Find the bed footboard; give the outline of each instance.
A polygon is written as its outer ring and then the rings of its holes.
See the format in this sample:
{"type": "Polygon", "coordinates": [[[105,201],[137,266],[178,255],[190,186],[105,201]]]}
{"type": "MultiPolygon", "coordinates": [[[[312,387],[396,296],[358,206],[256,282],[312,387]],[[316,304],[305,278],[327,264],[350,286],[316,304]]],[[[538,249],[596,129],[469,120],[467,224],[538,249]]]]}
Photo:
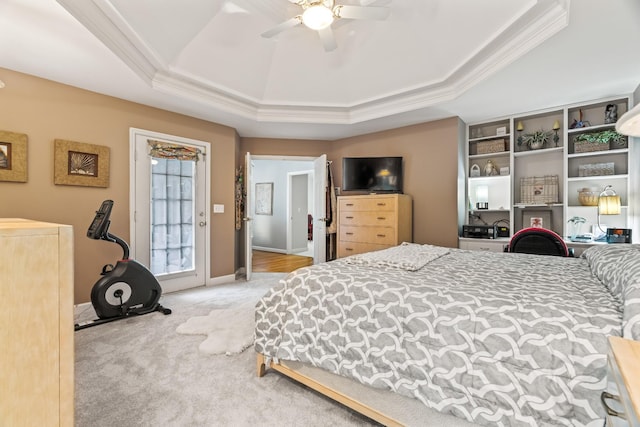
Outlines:
{"type": "MultiPolygon", "coordinates": [[[[375,391],[360,392],[354,394],[342,392],[340,387],[328,386],[321,381],[323,376],[333,376],[333,374],[327,373],[323,373],[318,376],[314,375],[314,371],[321,371],[317,368],[310,368],[298,369],[296,363],[281,361],[277,363],[270,361],[268,367],[266,363],[267,358],[262,353],[257,353],[257,373],[258,377],[263,377],[268,369],[272,369],[316,391],[357,412],[386,426],[393,427],[398,427],[406,425],[405,424],[375,408],[369,404],[362,402],[367,400],[366,395],[375,391]]],[[[341,377],[341,381],[353,381],[341,377]]],[[[358,385],[359,390],[366,386],[358,385]]]]}

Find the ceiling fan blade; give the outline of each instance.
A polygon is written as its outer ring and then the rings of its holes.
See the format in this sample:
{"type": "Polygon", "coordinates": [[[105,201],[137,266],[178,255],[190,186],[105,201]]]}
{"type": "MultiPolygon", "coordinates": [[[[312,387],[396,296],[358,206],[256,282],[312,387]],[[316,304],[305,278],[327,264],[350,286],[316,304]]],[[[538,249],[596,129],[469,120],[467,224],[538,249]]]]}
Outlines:
{"type": "Polygon", "coordinates": [[[331,27],[327,27],[323,29],[317,31],[323,44],[325,51],[328,52],[335,50],[337,48],[337,44],[331,27]]]}
{"type": "Polygon", "coordinates": [[[389,9],[385,7],[369,7],[345,5],[338,5],[334,10],[334,14],[340,18],[355,19],[382,20],[386,19],[389,15],[389,9]]]}
{"type": "Polygon", "coordinates": [[[265,38],[270,38],[282,32],[287,29],[291,28],[298,25],[302,23],[301,16],[297,16],[290,19],[268,30],[260,35],[265,38]]]}

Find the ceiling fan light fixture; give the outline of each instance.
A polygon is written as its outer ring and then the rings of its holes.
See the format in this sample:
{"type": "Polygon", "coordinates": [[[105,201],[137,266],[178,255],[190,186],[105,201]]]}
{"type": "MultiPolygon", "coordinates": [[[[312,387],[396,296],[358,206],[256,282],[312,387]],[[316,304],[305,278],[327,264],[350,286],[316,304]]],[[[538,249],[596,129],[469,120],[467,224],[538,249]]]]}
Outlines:
{"type": "Polygon", "coordinates": [[[321,30],[326,28],[330,26],[334,20],[334,16],[332,10],[328,8],[321,4],[317,4],[309,6],[305,9],[302,15],[302,22],[309,28],[315,30],[321,30]]]}

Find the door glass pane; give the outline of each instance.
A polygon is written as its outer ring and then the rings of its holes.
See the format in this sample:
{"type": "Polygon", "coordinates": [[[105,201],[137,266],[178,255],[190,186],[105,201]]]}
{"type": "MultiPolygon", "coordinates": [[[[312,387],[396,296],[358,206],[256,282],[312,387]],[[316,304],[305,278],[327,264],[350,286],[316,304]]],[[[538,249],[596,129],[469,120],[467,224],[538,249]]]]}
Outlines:
{"type": "Polygon", "coordinates": [[[159,275],[193,270],[195,268],[193,256],[194,250],[194,225],[195,211],[194,196],[195,162],[191,160],[152,158],[152,192],[151,207],[152,230],[151,237],[151,270],[154,275],[159,275]]]}

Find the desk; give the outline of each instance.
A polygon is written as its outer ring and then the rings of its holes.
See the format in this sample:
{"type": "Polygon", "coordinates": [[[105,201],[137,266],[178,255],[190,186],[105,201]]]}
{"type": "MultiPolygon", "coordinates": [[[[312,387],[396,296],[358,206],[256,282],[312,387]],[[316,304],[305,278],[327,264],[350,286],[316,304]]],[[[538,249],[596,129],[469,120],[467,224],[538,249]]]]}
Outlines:
{"type": "Polygon", "coordinates": [[[473,238],[459,237],[459,249],[474,250],[486,251],[499,252],[503,252],[509,243],[509,238],[484,239],[478,238],[473,238]]]}

